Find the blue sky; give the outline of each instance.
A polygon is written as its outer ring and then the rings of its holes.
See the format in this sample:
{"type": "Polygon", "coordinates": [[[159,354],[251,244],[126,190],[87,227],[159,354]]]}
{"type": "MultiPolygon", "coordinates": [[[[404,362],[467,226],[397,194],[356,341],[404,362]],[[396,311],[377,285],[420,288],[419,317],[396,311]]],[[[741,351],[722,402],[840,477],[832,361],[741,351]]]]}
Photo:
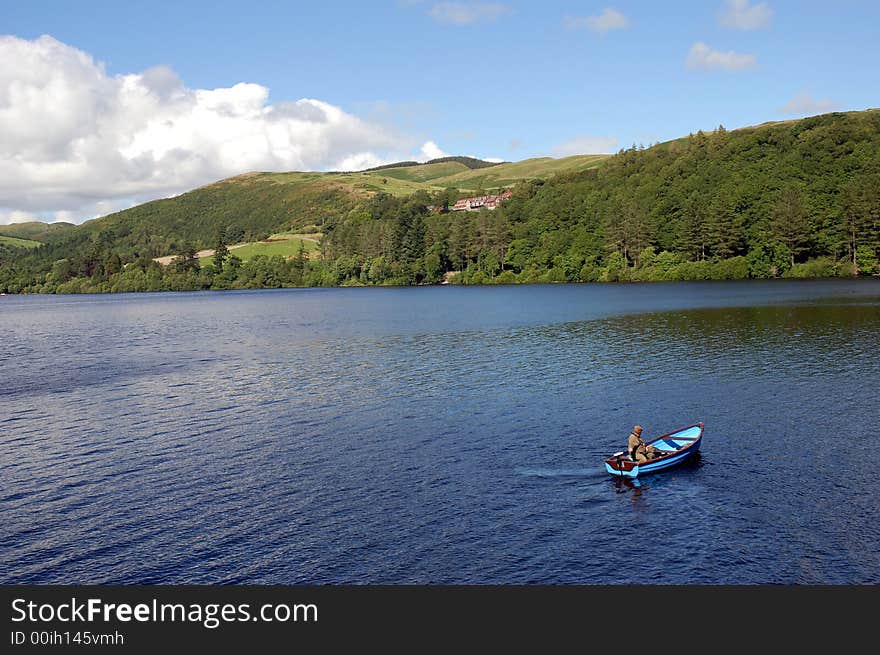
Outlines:
{"type": "MultiPolygon", "coordinates": [[[[161,2],[50,1],[4,2],[0,32],[33,44],[43,34],[103,65],[107,78],[138,75],[161,65],[187,90],[229,89],[242,82],[268,88],[267,107],[313,98],[387,134],[375,143],[365,136],[350,147],[362,158],[346,159],[345,138],[331,135],[333,159],[279,157],[267,163],[302,163],[303,167],[325,169],[339,164],[437,152],[516,160],[528,157],[616,149],[635,143],[661,141],[722,124],[731,128],[834,110],[851,110],[877,107],[880,3],[865,1],[818,2],[726,0],[663,3],[614,0],[603,2],[524,2],[513,0],[462,2],[395,0],[364,2],[161,2]]],[[[73,220],[99,211],[100,189],[93,189],[78,209],[65,209],[62,196],[19,206],[18,216],[69,211],[73,220]]],[[[104,208],[180,190],[193,180],[185,176],[141,189],[136,185],[104,208]]],[[[10,217],[14,203],[0,193],[0,205],[10,217]]],[[[201,171],[203,176],[231,172],[225,168],[201,171]]],[[[243,166],[264,160],[244,157],[243,166]]]]}

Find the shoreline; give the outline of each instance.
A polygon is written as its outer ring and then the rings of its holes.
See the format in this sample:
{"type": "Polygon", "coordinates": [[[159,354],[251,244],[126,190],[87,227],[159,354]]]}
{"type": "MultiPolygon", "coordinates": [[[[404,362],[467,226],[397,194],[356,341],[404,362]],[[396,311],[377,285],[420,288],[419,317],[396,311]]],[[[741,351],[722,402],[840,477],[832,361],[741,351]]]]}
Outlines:
{"type": "Polygon", "coordinates": [[[450,288],[535,287],[539,286],[558,287],[572,286],[621,287],[631,286],[635,287],[661,285],[694,285],[715,284],[719,285],[734,284],[765,284],[772,283],[793,284],[815,282],[855,282],[861,284],[880,283],[880,275],[854,277],[776,278],[753,278],[722,280],[684,280],[576,282],[544,282],[453,284],[440,282],[430,284],[388,285],[299,285],[256,287],[251,288],[245,287],[220,289],[210,288],[127,291],[90,291],[65,293],[47,292],[0,292],[0,297],[49,296],[111,296],[127,294],[156,294],[244,292],[318,289],[322,290],[343,289],[401,289],[450,288]]]}

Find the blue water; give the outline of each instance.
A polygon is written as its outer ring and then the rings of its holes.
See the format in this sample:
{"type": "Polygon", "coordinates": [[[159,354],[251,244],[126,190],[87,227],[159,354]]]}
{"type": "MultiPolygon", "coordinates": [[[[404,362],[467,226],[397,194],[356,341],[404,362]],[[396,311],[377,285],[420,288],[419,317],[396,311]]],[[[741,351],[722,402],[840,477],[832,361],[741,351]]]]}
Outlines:
{"type": "Polygon", "coordinates": [[[880,424],[880,282],[876,281],[300,290],[0,298],[0,583],[880,583],[877,428],[880,424]],[[698,421],[707,424],[701,457],[688,465],[629,484],[604,474],[602,458],[623,448],[631,426],[640,422],[650,437],[698,421]]]}

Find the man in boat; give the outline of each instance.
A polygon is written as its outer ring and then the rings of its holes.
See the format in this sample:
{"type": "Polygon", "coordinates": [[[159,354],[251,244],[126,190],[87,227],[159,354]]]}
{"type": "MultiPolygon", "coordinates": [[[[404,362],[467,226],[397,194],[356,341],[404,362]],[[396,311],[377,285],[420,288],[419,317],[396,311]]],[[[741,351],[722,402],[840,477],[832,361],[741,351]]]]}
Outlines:
{"type": "Polygon", "coordinates": [[[662,456],[663,452],[651,445],[647,445],[642,441],[641,436],[643,430],[640,425],[635,425],[628,439],[628,453],[631,459],[639,463],[647,461],[654,458],[662,456]]]}

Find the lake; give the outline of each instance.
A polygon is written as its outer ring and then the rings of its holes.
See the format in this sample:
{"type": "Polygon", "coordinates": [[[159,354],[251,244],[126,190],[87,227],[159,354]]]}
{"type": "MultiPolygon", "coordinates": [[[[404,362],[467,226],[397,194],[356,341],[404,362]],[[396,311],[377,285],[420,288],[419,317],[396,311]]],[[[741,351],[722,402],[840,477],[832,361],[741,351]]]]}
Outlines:
{"type": "Polygon", "coordinates": [[[267,584],[330,583],[844,583],[880,583],[877,428],[880,424],[880,281],[842,281],[325,289],[0,298],[0,583],[234,583],[267,584]],[[602,458],[623,448],[634,422],[655,435],[699,421],[706,425],[700,458],[687,465],[630,483],[605,474],[602,458]]]}

